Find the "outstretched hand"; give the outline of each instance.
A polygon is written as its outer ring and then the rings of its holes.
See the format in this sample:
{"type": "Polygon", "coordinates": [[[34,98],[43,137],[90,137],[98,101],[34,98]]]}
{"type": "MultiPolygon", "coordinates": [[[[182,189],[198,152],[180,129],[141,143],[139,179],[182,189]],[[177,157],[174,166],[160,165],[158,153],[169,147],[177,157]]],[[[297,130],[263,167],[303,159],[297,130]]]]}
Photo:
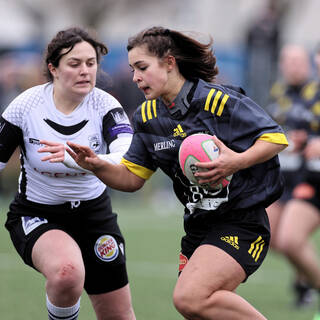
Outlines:
{"type": "Polygon", "coordinates": [[[38,149],[39,154],[40,153],[50,153],[50,155],[42,157],[40,161],[48,161],[52,163],[63,162],[65,158],[65,146],[61,143],[53,142],[45,140],[40,140],[40,143],[45,146],[38,149]]]}
{"type": "Polygon", "coordinates": [[[101,168],[105,165],[105,161],[102,160],[87,146],[80,145],[72,142],[67,142],[68,147],[69,146],[66,150],[70,156],[74,159],[77,164],[83,168],[94,172],[95,171],[101,168]]]}
{"type": "Polygon", "coordinates": [[[215,144],[219,149],[219,154],[218,158],[208,162],[197,162],[196,165],[197,167],[206,169],[209,171],[199,171],[194,175],[200,178],[199,183],[202,184],[210,183],[212,185],[217,185],[221,183],[225,177],[231,175],[236,172],[240,169],[238,158],[238,154],[229,148],[220,140],[215,136],[213,136],[213,140],[215,144]]]}

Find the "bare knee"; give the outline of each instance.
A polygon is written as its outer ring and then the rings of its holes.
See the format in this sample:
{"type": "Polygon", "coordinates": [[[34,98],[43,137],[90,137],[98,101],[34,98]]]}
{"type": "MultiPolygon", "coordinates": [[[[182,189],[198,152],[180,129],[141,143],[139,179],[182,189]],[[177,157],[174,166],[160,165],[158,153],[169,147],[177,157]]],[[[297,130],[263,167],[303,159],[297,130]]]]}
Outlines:
{"type": "Polygon", "coordinates": [[[276,244],[277,251],[290,258],[291,257],[295,256],[299,250],[300,245],[301,245],[297,239],[294,239],[284,236],[278,238],[277,245],[276,244]]]}
{"type": "MultiPolygon", "coordinates": [[[[194,319],[198,319],[200,315],[201,317],[201,313],[205,308],[206,300],[205,298],[201,299],[199,296],[195,296],[192,292],[183,291],[179,290],[175,290],[173,296],[173,301],[174,305],[178,312],[184,316],[186,318],[191,320],[194,319]]],[[[212,305],[213,300],[212,302],[211,300],[211,308],[214,308],[214,305],[212,305]]]]}
{"type": "Polygon", "coordinates": [[[62,262],[59,266],[55,268],[55,272],[50,273],[47,279],[47,287],[54,289],[56,293],[64,294],[68,293],[74,295],[81,295],[84,283],[84,272],[83,267],[79,266],[72,262],[62,262]]]}

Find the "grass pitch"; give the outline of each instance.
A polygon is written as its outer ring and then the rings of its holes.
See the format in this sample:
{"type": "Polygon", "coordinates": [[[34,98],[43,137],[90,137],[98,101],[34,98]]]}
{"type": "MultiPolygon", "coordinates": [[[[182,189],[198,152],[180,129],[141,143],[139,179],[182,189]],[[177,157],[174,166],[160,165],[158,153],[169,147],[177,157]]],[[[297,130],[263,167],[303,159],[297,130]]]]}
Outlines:
{"type": "MultiPolygon", "coordinates": [[[[182,221],[183,208],[176,204],[171,193],[164,191],[155,191],[146,184],[145,190],[134,194],[126,194],[118,192],[112,192],[114,211],[119,214],[119,223],[126,240],[128,270],[135,312],[138,320],[175,320],[183,318],[176,312],[172,303],[172,292],[177,278],[178,258],[180,243],[180,239],[183,234],[182,221]]],[[[35,320],[47,319],[45,304],[44,277],[24,264],[14,249],[4,225],[8,205],[11,198],[0,196],[0,220],[2,227],[0,234],[0,307],[1,319],[12,320],[30,319],[35,320]]],[[[293,274],[291,269],[287,263],[282,257],[270,252],[260,269],[243,284],[239,287],[238,292],[264,314],[269,320],[304,320],[311,319],[316,308],[316,302],[306,309],[298,310],[292,308],[292,296],[290,285],[293,274]]],[[[88,298],[84,292],[81,302],[79,320],[94,320],[95,316],[88,298]]],[[[316,245],[320,246],[320,238],[316,233],[314,240],[316,245]]],[[[105,281],[112,275],[106,275],[105,281]]]]}

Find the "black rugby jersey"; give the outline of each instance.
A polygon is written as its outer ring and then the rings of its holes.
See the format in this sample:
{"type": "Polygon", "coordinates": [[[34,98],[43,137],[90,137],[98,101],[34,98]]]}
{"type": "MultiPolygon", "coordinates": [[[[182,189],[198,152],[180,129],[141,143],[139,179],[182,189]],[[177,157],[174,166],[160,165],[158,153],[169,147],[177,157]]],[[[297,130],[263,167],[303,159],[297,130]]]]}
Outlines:
{"type": "MultiPolygon", "coordinates": [[[[316,93],[311,101],[308,102],[307,108],[312,115],[309,119],[309,130],[307,131],[308,135],[308,139],[309,141],[315,138],[319,138],[320,132],[320,84],[318,81],[316,84],[316,93]]],[[[319,157],[308,160],[304,158],[304,164],[302,176],[302,180],[313,185],[317,189],[319,189],[320,183],[320,158],[319,157]]]]}
{"type": "MultiPolygon", "coordinates": [[[[270,93],[270,98],[271,102],[266,108],[266,110],[275,121],[280,124],[286,133],[288,133],[292,130],[304,130],[308,133],[312,132],[317,124],[314,121],[314,115],[311,107],[311,102],[315,97],[317,90],[317,83],[313,80],[309,80],[300,85],[290,85],[280,81],[275,82],[272,87],[270,93]]],[[[294,153],[289,147],[279,154],[280,165],[285,178],[285,191],[284,198],[288,197],[295,185],[296,185],[300,182],[304,168],[304,161],[302,153],[299,151],[294,153]]],[[[288,134],[289,140],[290,138],[290,134],[288,134]]]]}
{"type": "Polygon", "coordinates": [[[266,108],[266,110],[271,116],[275,120],[282,126],[284,130],[303,129],[307,131],[312,131],[314,130],[312,126],[313,112],[311,107],[313,99],[315,99],[318,89],[317,83],[311,79],[302,85],[286,85],[280,82],[276,82],[272,87],[270,92],[271,102],[266,108]]]}
{"type": "Polygon", "coordinates": [[[134,135],[132,143],[122,162],[130,171],[146,180],[159,168],[172,179],[174,191],[179,199],[191,214],[196,210],[218,210],[223,212],[232,208],[238,209],[261,205],[266,207],[281,195],[283,187],[282,179],[280,179],[279,161],[277,156],[265,162],[237,172],[233,175],[230,185],[218,191],[208,191],[191,183],[183,174],[178,162],[178,153],[181,142],[189,135],[200,132],[215,135],[227,146],[237,152],[243,152],[253,145],[257,139],[282,144],[287,144],[287,140],[280,126],[268,116],[266,112],[245,95],[243,91],[234,89],[230,87],[207,83],[199,79],[190,89],[186,90],[191,83],[187,81],[172,105],[168,108],[160,99],[146,101],[138,108],[133,117],[134,135]]]}

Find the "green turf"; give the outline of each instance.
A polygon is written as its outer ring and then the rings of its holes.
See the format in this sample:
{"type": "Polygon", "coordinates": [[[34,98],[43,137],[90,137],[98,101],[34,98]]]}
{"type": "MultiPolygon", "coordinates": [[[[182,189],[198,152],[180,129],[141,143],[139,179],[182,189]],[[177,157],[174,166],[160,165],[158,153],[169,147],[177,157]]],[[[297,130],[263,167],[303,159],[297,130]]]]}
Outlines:
{"type": "MultiPolygon", "coordinates": [[[[127,246],[128,269],[136,315],[138,320],[169,320],[182,319],[172,305],[172,291],[176,280],[180,239],[183,233],[182,226],[182,208],[175,206],[171,195],[165,192],[160,192],[156,195],[147,187],[145,192],[134,194],[113,193],[113,209],[119,213],[119,222],[126,240],[127,246]],[[157,201],[153,201],[157,196],[157,201]]],[[[10,320],[30,319],[34,320],[47,319],[45,307],[44,280],[41,275],[23,264],[13,247],[4,226],[8,199],[0,199],[0,220],[2,227],[0,234],[0,307],[1,319],[10,320]]],[[[285,260],[277,255],[269,253],[263,266],[244,284],[237,291],[271,320],[303,320],[312,319],[316,304],[300,312],[291,307],[292,299],[290,288],[291,270],[285,260]]],[[[88,298],[84,293],[81,304],[80,320],[96,319],[88,298]]],[[[320,243],[316,236],[315,240],[320,243]]]]}

